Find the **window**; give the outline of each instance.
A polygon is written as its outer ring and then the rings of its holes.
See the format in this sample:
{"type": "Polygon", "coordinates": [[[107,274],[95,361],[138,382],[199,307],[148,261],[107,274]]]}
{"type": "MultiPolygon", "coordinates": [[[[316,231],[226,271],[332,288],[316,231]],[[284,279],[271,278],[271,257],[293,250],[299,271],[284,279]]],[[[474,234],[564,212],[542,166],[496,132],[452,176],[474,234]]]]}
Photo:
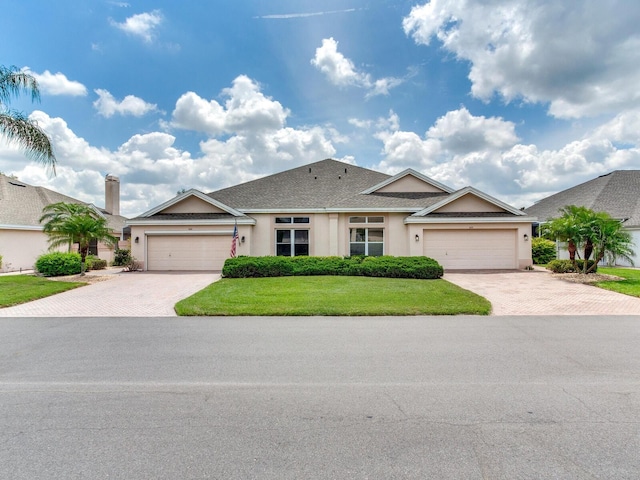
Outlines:
{"type": "Polygon", "coordinates": [[[368,224],[373,223],[384,223],[384,217],[380,216],[368,216],[370,217],[362,216],[351,216],[353,217],[349,217],[349,223],[364,223],[368,224]]]}
{"type": "Polygon", "coordinates": [[[309,221],[309,217],[276,217],[275,222],[277,224],[288,224],[292,223],[299,224],[306,224],[310,223],[309,221]]]}
{"type": "Polygon", "coordinates": [[[309,256],[309,230],[285,229],[278,229],[276,232],[276,256],[309,256]]]}
{"type": "Polygon", "coordinates": [[[350,255],[357,255],[380,256],[384,254],[384,230],[380,228],[352,228],[350,231],[350,255]]]}

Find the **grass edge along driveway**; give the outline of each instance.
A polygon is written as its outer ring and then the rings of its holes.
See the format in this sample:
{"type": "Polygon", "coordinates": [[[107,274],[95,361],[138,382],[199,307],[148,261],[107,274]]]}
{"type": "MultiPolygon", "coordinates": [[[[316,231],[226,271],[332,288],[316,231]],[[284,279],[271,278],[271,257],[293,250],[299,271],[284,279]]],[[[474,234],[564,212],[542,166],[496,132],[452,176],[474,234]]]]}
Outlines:
{"type": "Polygon", "coordinates": [[[394,315],[446,315],[469,314],[488,315],[492,305],[483,297],[443,280],[426,280],[336,276],[292,276],[288,277],[221,279],[193,295],[177,303],[175,307],[176,313],[181,316],[368,316],[394,315]]]}
{"type": "Polygon", "coordinates": [[[624,280],[616,281],[608,281],[595,283],[596,286],[607,290],[613,291],[631,296],[640,297],[640,270],[631,268],[598,267],[598,273],[613,275],[624,278],[624,280]]]}
{"type": "Polygon", "coordinates": [[[0,278],[0,308],[12,306],[46,297],[85,285],[87,284],[83,282],[64,282],[49,280],[45,278],[32,275],[2,275],[0,278]]]}

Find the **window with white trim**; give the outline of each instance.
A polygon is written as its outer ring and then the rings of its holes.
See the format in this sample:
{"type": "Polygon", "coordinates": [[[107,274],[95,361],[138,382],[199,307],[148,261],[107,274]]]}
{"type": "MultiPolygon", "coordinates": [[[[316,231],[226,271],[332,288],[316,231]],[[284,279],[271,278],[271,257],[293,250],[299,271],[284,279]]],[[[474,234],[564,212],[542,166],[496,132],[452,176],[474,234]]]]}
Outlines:
{"type": "Polygon", "coordinates": [[[384,229],[380,228],[350,228],[350,255],[380,256],[384,254],[384,229]]]}
{"type": "Polygon", "coordinates": [[[380,223],[384,223],[384,217],[380,216],[352,216],[350,217],[349,218],[349,223],[361,223],[365,224],[380,223]]]}
{"type": "MultiPolygon", "coordinates": [[[[309,256],[309,229],[289,228],[278,228],[275,230],[276,256],[309,256]]],[[[309,224],[309,217],[275,217],[275,223],[284,227],[284,224],[309,224]]]]}

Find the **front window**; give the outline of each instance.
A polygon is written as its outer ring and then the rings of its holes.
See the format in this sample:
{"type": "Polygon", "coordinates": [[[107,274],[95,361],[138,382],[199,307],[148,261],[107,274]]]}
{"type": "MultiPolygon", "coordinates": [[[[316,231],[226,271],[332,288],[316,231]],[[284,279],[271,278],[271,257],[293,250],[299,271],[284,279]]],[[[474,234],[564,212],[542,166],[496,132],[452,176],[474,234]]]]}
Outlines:
{"type": "Polygon", "coordinates": [[[350,231],[350,255],[380,256],[384,254],[384,230],[377,228],[352,228],[350,231]]]}
{"type": "Polygon", "coordinates": [[[309,230],[285,229],[278,229],[276,232],[276,256],[309,256],[309,230]]]}

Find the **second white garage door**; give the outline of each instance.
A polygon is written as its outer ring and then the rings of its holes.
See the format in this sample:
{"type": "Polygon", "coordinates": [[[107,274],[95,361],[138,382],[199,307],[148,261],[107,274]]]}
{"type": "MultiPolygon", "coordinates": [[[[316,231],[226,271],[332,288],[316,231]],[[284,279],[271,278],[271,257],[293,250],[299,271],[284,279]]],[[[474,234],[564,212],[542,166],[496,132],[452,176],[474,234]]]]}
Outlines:
{"type": "Polygon", "coordinates": [[[435,259],[446,269],[517,269],[516,246],[516,230],[492,230],[470,229],[468,230],[424,230],[423,234],[424,242],[424,255],[435,259]]]}
{"type": "Polygon", "coordinates": [[[147,240],[147,270],[162,271],[202,271],[221,270],[225,260],[230,257],[231,235],[148,235],[147,240]]]}

